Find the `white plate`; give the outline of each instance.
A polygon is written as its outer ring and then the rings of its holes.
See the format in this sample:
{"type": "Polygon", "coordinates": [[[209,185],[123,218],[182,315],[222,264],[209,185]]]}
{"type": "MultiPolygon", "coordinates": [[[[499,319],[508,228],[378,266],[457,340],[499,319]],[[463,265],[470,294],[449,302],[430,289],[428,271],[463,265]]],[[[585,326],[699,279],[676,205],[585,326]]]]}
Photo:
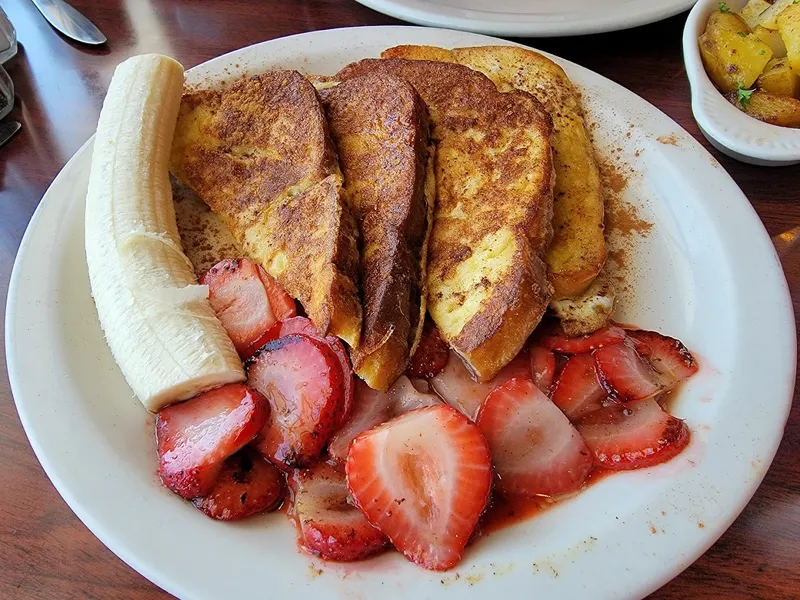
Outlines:
{"type": "MultiPolygon", "coordinates": [[[[691,88],[693,113],[701,131],[717,149],[736,160],[762,166],[784,166],[800,163],[800,130],[768,124],[751,117],[729,103],[714,85],[705,70],[700,53],[698,39],[705,30],[708,19],[713,11],[718,10],[719,4],[718,0],[700,0],[689,14],[683,33],[683,48],[685,65],[691,88]]],[[[746,0],[731,0],[727,3],[732,11],[739,11],[746,5],[746,0]]]]}
{"type": "MultiPolygon", "coordinates": [[[[676,401],[673,412],[688,420],[694,439],[684,454],[662,466],[606,478],[571,500],[523,524],[494,533],[471,546],[459,568],[444,574],[423,571],[393,552],[352,566],[324,564],[297,551],[293,529],[282,514],[265,515],[236,525],[212,521],[158,484],[151,418],[133,397],[104,343],[90,295],[84,253],[83,216],[91,147],[88,142],[62,170],[41,202],[25,234],[12,275],[7,312],[7,352],[10,377],[20,416],[39,461],[71,508],[102,541],[132,567],[168,591],[182,598],[213,599],[250,596],[282,598],[415,598],[511,596],[570,598],[641,598],[683,570],[720,536],[744,507],[761,480],[777,449],[792,397],[796,352],[794,319],[785,279],[771,242],[746,198],[721,167],[698,143],[661,112],[622,87],[570,62],[559,61],[582,90],[601,154],[616,153],[640,175],[631,175],[625,196],[655,228],[637,247],[633,292],[623,298],[621,319],[679,337],[699,356],[702,368],[676,401]]],[[[191,82],[222,81],[280,66],[329,75],[350,61],[379,54],[385,47],[401,43],[452,46],[507,43],[473,34],[424,28],[388,27],[321,31],[267,42],[212,60],[189,72],[191,82]]]]}
{"type": "Polygon", "coordinates": [[[360,3],[384,14],[420,25],[443,27],[501,36],[528,36],[541,37],[578,35],[626,29],[662,20],[689,9],[697,0],[356,0],[360,3]]]}

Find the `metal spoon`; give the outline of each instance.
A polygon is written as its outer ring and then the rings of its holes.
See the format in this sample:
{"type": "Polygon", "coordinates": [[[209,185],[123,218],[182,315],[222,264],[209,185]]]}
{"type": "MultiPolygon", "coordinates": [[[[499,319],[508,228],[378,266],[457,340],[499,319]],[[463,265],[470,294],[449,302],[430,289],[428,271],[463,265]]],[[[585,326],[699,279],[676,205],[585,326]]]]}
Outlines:
{"type": "Polygon", "coordinates": [[[92,45],[98,45],[106,42],[107,38],[95,25],[76,9],[62,0],[32,0],[38,9],[52,26],[66,36],[79,42],[92,45]]]}

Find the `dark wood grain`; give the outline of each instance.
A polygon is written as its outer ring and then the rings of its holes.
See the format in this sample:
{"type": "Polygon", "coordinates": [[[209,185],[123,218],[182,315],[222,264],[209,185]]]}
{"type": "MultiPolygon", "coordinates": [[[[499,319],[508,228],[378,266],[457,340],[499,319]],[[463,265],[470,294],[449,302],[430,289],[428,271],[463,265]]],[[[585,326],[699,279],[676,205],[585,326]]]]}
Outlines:
{"type": "MultiPolygon", "coordinates": [[[[11,266],[26,225],[51,180],[94,130],[102,99],[116,63],[133,54],[152,51],[169,53],[189,67],[241,46],[290,34],[334,27],[395,23],[390,19],[348,0],[103,0],[72,0],[73,4],[97,24],[109,38],[108,48],[90,49],[67,42],[46,24],[29,0],[4,0],[2,5],[17,28],[21,52],[7,67],[16,85],[17,102],[12,116],[23,123],[23,131],[0,152],[0,295],[4,309],[11,266]]],[[[0,598],[34,599],[99,598],[150,600],[169,597],[117,559],[77,520],[49,482],[31,450],[17,416],[6,376],[0,376],[0,598]]],[[[800,597],[800,407],[795,403],[780,450],[756,496],[726,534],[690,568],[651,597],[658,600],[705,598],[745,599],[756,598],[792,599],[800,597]]],[[[699,132],[690,110],[689,91],[682,63],[680,40],[685,14],[663,22],[631,31],[587,37],[526,41],[531,45],[556,53],[613,79],[658,106],[710,149],[746,193],[772,236],[800,227],[800,167],[769,169],[738,164],[711,149],[699,132]]],[[[800,251],[792,240],[779,244],[797,312],[800,305],[800,251]]]]}

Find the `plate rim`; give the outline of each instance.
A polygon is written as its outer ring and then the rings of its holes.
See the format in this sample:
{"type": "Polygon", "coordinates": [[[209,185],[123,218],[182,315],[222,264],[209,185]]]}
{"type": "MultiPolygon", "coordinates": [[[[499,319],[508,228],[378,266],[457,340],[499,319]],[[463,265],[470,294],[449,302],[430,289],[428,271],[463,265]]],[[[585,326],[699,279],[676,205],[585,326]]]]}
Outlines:
{"type": "MultiPolygon", "coordinates": [[[[146,561],[125,551],[125,543],[119,541],[82,506],[68,489],[69,485],[58,476],[57,471],[37,440],[35,432],[31,435],[31,421],[15,390],[20,389],[21,374],[17,372],[15,351],[12,347],[18,335],[12,316],[16,314],[19,281],[22,276],[19,265],[21,259],[31,242],[36,226],[41,216],[56,199],[51,197],[51,190],[61,178],[67,176],[74,161],[80,160],[93,142],[94,135],[69,160],[48,188],[32,216],[19,247],[10,278],[6,309],[6,350],[9,378],[16,407],[30,444],[48,477],[72,510],[94,535],[126,564],[163,589],[179,597],[181,586],[173,582],[170,575],[149,567],[146,561]]],[[[639,598],[657,589],[680,573],[714,544],[740,514],[758,488],[768,469],[765,469],[760,475],[747,483],[745,493],[739,496],[734,508],[730,509],[727,519],[706,531],[706,544],[697,545],[681,562],[678,570],[661,573],[646,586],[638,588],[636,593],[626,597],[639,598]]],[[[355,30],[393,29],[398,30],[414,29],[437,32],[428,28],[392,25],[381,26],[348,27],[303,33],[254,44],[208,60],[194,67],[194,70],[243,50],[290,38],[311,37],[320,34],[335,34],[355,30]]],[[[797,349],[795,327],[790,327],[788,336],[793,340],[787,360],[791,367],[787,375],[788,394],[784,402],[784,413],[780,424],[781,429],[789,417],[794,391],[797,349]]],[[[773,245],[759,217],[738,186],[723,169],[723,174],[740,193],[745,208],[761,233],[759,241],[768,243],[774,258],[780,264],[773,245]]],[[[794,325],[795,316],[786,278],[781,268],[779,282],[784,316],[794,325]]],[[[629,90],[625,91],[663,116],[696,144],[695,151],[714,159],[692,136],[657,107],[629,90]]],[[[625,89],[603,75],[559,57],[555,57],[561,64],[571,64],[592,74],[615,86],[625,89]]],[[[778,434],[765,455],[767,466],[771,463],[783,437],[778,434]]],[[[472,37],[481,37],[488,41],[534,49],[529,46],[469,33],[472,37]]],[[[554,55],[536,50],[548,56],[554,55]]]]}
{"type": "MultiPolygon", "coordinates": [[[[508,16],[508,21],[481,21],[471,17],[442,14],[435,10],[428,10],[417,6],[417,0],[399,0],[355,0],[360,4],[385,15],[415,24],[438,28],[446,28],[494,36],[552,37],[593,34],[624,30],[661,21],[690,9],[698,0],[670,0],[663,6],[653,8],[649,3],[629,2],[628,6],[635,4],[639,8],[645,7],[635,14],[626,18],[624,14],[611,18],[599,18],[568,19],[555,17],[550,20],[522,22],[513,19],[513,13],[500,13],[508,16]]],[[[458,9],[444,7],[444,13],[458,12],[458,9]]]]}

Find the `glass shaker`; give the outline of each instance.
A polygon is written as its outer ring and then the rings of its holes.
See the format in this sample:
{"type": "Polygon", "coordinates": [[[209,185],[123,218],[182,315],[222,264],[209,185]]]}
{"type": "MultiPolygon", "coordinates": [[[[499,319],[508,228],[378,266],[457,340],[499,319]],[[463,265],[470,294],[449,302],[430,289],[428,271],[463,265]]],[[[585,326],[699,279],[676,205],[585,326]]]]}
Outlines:
{"type": "MultiPolygon", "coordinates": [[[[14,56],[17,52],[17,44],[16,33],[14,28],[3,9],[0,7],[0,64],[4,63],[14,56]]],[[[0,68],[0,119],[6,116],[13,108],[14,90],[12,81],[4,69],[0,68]]]]}
{"type": "Polygon", "coordinates": [[[0,6],[0,65],[6,62],[11,58],[17,54],[17,42],[16,33],[14,28],[3,9],[0,6]]]}

